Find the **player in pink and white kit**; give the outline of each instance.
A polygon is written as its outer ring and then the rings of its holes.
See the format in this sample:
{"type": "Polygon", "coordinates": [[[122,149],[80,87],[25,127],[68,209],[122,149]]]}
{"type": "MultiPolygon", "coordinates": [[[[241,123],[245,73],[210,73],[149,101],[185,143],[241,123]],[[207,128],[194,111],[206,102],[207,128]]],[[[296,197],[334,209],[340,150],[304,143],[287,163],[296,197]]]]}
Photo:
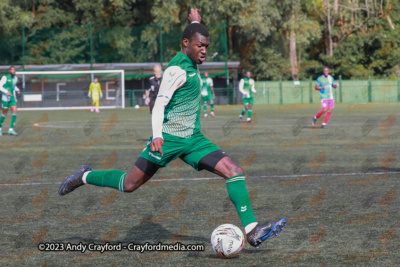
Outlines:
{"type": "Polygon", "coordinates": [[[321,110],[313,117],[312,122],[312,126],[314,126],[318,118],[319,118],[326,112],[327,112],[324,118],[321,128],[328,128],[327,124],[332,114],[334,107],[333,88],[337,88],[339,84],[334,83],[334,79],[329,73],[329,68],[325,66],[323,70],[323,74],[317,78],[315,89],[320,91],[321,101],[321,110]]]}

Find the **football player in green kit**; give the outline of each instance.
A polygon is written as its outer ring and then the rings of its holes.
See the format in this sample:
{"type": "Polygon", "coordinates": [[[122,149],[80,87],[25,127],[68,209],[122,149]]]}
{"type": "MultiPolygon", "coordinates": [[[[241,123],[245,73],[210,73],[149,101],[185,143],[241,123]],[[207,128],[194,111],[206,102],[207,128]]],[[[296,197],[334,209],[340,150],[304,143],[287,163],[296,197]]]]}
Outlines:
{"type": "Polygon", "coordinates": [[[215,95],[213,81],[209,76],[208,72],[205,72],[203,77],[202,78],[202,88],[201,92],[203,99],[204,113],[204,117],[207,118],[207,105],[209,101],[211,108],[211,113],[210,113],[212,117],[215,117],[214,110],[214,103],[215,95]]]}
{"type": "Polygon", "coordinates": [[[255,83],[253,79],[251,79],[251,72],[248,71],[246,74],[246,77],[242,78],[239,83],[239,90],[243,95],[243,103],[244,107],[241,114],[239,119],[241,123],[243,120],[243,116],[247,111],[248,113],[247,122],[251,122],[252,110],[252,109],[254,102],[253,95],[257,96],[257,93],[255,89],[255,83]]]}
{"type": "Polygon", "coordinates": [[[16,69],[13,65],[9,69],[9,73],[3,76],[0,81],[0,89],[2,96],[1,98],[2,102],[2,113],[0,119],[0,137],[2,134],[2,126],[7,114],[10,107],[12,112],[11,124],[7,134],[12,135],[18,135],[14,128],[15,123],[17,115],[17,103],[16,92],[20,94],[20,89],[16,86],[18,79],[16,75],[16,69]]]}
{"type": "Polygon", "coordinates": [[[164,167],[174,159],[179,158],[197,170],[204,169],[219,175],[225,179],[228,193],[232,202],[235,206],[246,233],[248,242],[253,246],[257,246],[267,239],[278,235],[286,224],[286,219],[274,220],[264,224],[258,224],[253,213],[248,192],[245,185],[245,176],[242,169],[216,145],[207,139],[201,132],[200,120],[201,110],[201,77],[197,66],[205,61],[207,49],[210,42],[209,33],[206,27],[200,23],[201,19],[197,9],[191,9],[189,19],[192,23],[186,27],[183,33],[181,50],[170,62],[164,73],[157,98],[152,112],[152,128],[153,134],[140,156],[129,173],[118,170],[104,171],[93,171],[91,167],[85,165],[73,175],[66,177],[59,187],[59,195],[65,195],[86,184],[111,187],[123,192],[133,192],[150,179],[160,168],[164,167]]]}

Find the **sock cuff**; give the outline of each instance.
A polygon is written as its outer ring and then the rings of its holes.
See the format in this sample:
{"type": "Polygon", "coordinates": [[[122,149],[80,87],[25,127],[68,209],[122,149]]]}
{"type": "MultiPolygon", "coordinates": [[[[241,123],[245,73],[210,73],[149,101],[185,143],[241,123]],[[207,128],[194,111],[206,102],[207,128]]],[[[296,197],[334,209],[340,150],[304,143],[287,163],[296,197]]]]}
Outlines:
{"type": "Polygon", "coordinates": [[[246,236],[249,232],[250,232],[256,227],[258,223],[257,222],[253,222],[244,227],[245,229],[246,236]]]}
{"type": "Polygon", "coordinates": [[[87,184],[87,178],[88,174],[92,171],[88,171],[84,173],[82,177],[82,180],[84,184],[87,184]]]}
{"type": "Polygon", "coordinates": [[[127,174],[128,173],[125,173],[121,175],[119,183],[118,188],[119,191],[124,192],[124,184],[125,178],[127,174]]]}
{"type": "Polygon", "coordinates": [[[229,183],[243,180],[244,182],[245,180],[245,175],[236,175],[238,176],[234,176],[228,179],[226,179],[226,183],[229,183]]]}
{"type": "Polygon", "coordinates": [[[6,115],[2,114],[1,113],[1,117],[6,117],[6,115]]]}
{"type": "Polygon", "coordinates": [[[12,116],[17,116],[17,113],[12,113],[12,116]]]}

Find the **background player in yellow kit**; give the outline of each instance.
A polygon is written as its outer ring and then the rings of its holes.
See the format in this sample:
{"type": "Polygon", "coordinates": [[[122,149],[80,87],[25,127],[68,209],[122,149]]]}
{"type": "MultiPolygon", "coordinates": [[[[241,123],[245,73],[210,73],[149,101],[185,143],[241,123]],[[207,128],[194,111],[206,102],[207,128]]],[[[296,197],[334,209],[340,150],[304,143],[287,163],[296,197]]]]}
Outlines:
{"type": "Polygon", "coordinates": [[[94,78],[94,80],[90,85],[89,90],[88,97],[92,97],[92,104],[91,111],[92,113],[95,109],[97,114],[98,112],[99,114],[99,99],[103,97],[100,83],[99,83],[97,78],[94,78]]]}

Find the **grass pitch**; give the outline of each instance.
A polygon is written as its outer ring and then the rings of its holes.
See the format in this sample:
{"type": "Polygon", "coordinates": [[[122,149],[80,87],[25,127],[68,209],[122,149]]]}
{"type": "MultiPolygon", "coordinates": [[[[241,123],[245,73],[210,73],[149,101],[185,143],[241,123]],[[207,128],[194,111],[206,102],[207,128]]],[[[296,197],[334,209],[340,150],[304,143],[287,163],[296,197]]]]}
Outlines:
{"type": "MultiPolygon", "coordinates": [[[[254,106],[253,124],[236,122],[242,106],[216,106],[216,118],[202,118],[202,128],[205,135],[219,146],[234,160],[242,166],[249,178],[246,182],[256,217],[260,223],[279,217],[286,217],[289,223],[279,236],[263,243],[258,250],[246,244],[240,256],[232,259],[223,259],[213,252],[210,243],[210,235],[214,228],[223,223],[232,223],[241,227],[240,221],[229,199],[223,179],[205,171],[197,172],[178,159],[161,170],[145,185],[133,193],[122,193],[113,189],[91,186],[85,186],[63,197],[58,196],[57,190],[61,180],[87,163],[96,170],[119,169],[128,172],[151,135],[151,118],[147,109],[103,110],[98,114],[87,111],[21,111],[18,115],[16,130],[21,134],[16,137],[4,135],[0,138],[0,184],[1,209],[0,264],[4,266],[66,266],[71,264],[89,266],[321,266],[357,265],[368,266],[393,266],[400,262],[398,238],[400,166],[399,160],[400,130],[398,112],[400,104],[337,104],[327,130],[310,127],[311,118],[319,110],[319,105],[254,106]],[[40,252],[37,245],[42,242],[99,243],[162,243],[205,244],[205,251],[199,252],[85,252],[40,252]]],[[[11,116],[7,116],[2,132],[7,132],[11,116]]]]}

